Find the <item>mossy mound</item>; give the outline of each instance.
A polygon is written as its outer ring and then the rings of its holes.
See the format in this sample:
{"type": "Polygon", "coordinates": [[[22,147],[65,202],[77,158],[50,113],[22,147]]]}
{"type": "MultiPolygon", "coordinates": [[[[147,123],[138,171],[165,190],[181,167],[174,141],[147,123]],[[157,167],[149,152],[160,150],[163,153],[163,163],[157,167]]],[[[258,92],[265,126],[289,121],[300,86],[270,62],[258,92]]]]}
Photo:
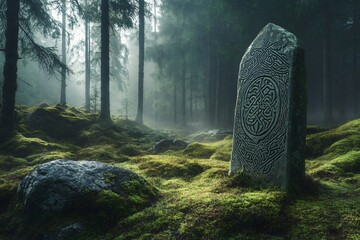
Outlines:
{"type": "Polygon", "coordinates": [[[184,158],[180,158],[175,156],[168,156],[164,155],[160,156],[154,156],[148,156],[132,160],[132,162],[138,163],[138,168],[142,170],[147,176],[165,178],[163,179],[177,178],[188,179],[196,176],[203,172],[207,167],[195,161],[188,160],[184,158]]]}
{"type": "Polygon", "coordinates": [[[26,122],[32,129],[38,130],[42,131],[51,137],[60,138],[68,138],[76,136],[82,128],[88,126],[95,121],[95,114],[90,114],[84,113],[74,108],[70,108],[58,106],[48,106],[50,107],[38,108],[27,117],[26,122]]]}
{"type": "Polygon", "coordinates": [[[79,159],[83,159],[100,161],[107,162],[119,162],[128,161],[129,159],[128,157],[120,153],[119,152],[116,146],[112,145],[96,145],[94,146],[82,148],[79,152],[78,150],[77,157],[79,159]]]}
{"type": "Polygon", "coordinates": [[[198,143],[191,143],[193,144],[189,144],[187,148],[184,151],[185,154],[189,156],[194,158],[209,159],[216,151],[217,150],[213,147],[212,146],[198,143]]]}
{"type": "Polygon", "coordinates": [[[54,150],[61,150],[66,148],[60,144],[52,142],[48,142],[42,139],[35,137],[26,137],[19,133],[2,143],[0,143],[0,154],[10,154],[16,157],[25,157],[30,155],[35,154],[41,153],[54,150]]]}

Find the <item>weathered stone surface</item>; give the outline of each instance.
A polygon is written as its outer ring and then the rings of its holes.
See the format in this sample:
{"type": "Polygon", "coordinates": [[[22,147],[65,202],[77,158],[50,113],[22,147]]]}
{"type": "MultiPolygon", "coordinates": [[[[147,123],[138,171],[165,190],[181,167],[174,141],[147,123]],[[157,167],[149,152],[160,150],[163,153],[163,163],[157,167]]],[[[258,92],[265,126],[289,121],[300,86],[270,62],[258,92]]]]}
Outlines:
{"type": "Polygon", "coordinates": [[[233,144],[230,173],[241,171],[260,178],[271,185],[279,186],[282,190],[290,190],[302,181],[304,174],[304,152],[306,129],[306,104],[305,81],[304,52],[295,35],[278,26],[270,23],[262,30],[250,46],[243,57],[240,66],[238,84],[238,94],[235,115],[233,144]]]}
{"type": "Polygon", "coordinates": [[[159,153],[164,152],[170,150],[181,150],[185,149],[188,145],[189,144],[184,141],[175,139],[162,139],[154,145],[153,149],[155,153],[159,153]]]}
{"type": "Polygon", "coordinates": [[[60,159],[43,164],[36,168],[24,178],[18,188],[18,193],[19,199],[26,211],[36,214],[41,214],[47,212],[61,212],[76,207],[81,206],[82,210],[86,212],[88,207],[88,211],[93,211],[95,203],[101,205],[101,198],[93,200],[89,197],[96,197],[97,193],[109,193],[113,199],[120,199],[119,206],[126,207],[133,209],[144,207],[150,204],[154,199],[156,195],[155,189],[148,184],[145,180],[133,172],[107,164],[93,161],[74,161],[60,159]],[[137,201],[131,202],[132,200],[128,198],[130,195],[132,198],[137,197],[137,201]]]}

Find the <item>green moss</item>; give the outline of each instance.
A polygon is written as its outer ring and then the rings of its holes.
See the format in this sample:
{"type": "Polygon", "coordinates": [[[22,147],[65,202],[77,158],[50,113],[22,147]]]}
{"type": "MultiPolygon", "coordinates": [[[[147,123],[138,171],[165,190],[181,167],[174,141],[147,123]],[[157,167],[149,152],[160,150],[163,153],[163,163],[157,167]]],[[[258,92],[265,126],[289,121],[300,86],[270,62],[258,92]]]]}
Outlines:
{"type": "Polygon", "coordinates": [[[346,172],[350,172],[359,173],[360,171],[360,151],[354,151],[356,150],[348,152],[346,154],[339,156],[334,159],[330,161],[330,164],[335,165],[335,166],[340,168],[344,171],[346,172]]]}
{"type": "Polygon", "coordinates": [[[217,151],[212,155],[210,159],[214,160],[229,161],[231,157],[231,155],[229,151],[219,150],[217,151]]]}
{"type": "Polygon", "coordinates": [[[0,170],[4,171],[8,171],[13,169],[14,168],[21,166],[27,165],[28,162],[24,159],[20,158],[15,158],[11,156],[1,156],[0,154],[0,170]]]}
{"type": "Polygon", "coordinates": [[[116,178],[116,175],[110,172],[104,174],[105,183],[110,184],[108,183],[113,183],[116,178]]]}
{"type": "Polygon", "coordinates": [[[136,145],[132,144],[125,144],[125,145],[120,147],[117,151],[117,153],[118,153],[129,156],[137,156],[142,154],[142,150],[141,152],[136,145]]]}
{"type": "Polygon", "coordinates": [[[311,136],[307,136],[306,141],[306,157],[309,158],[315,158],[323,155],[324,154],[326,149],[336,142],[347,137],[351,135],[356,134],[356,131],[351,130],[345,131],[338,131],[337,129],[333,129],[328,131],[310,135],[311,136]]]}
{"type": "Polygon", "coordinates": [[[159,177],[167,179],[170,178],[176,178],[180,177],[185,179],[190,178],[196,176],[204,171],[207,168],[194,161],[172,156],[147,156],[149,157],[140,158],[134,161],[139,163],[138,167],[147,175],[153,177],[159,177]]]}
{"type": "Polygon", "coordinates": [[[345,154],[349,151],[354,150],[360,150],[360,134],[355,134],[357,135],[352,135],[338,141],[337,141],[327,148],[324,153],[326,154],[330,153],[334,153],[337,155],[345,154]]]}
{"type": "Polygon", "coordinates": [[[69,152],[51,151],[50,152],[46,152],[38,154],[31,155],[25,158],[29,161],[29,162],[31,165],[35,165],[44,163],[59,159],[73,159],[74,155],[73,153],[69,152]]]}
{"type": "Polygon", "coordinates": [[[52,137],[59,138],[73,138],[78,135],[81,129],[88,126],[95,121],[95,115],[93,114],[84,113],[74,108],[70,108],[58,106],[48,106],[50,107],[38,108],[29,116],[28,125],[33,129],[40,130],[52,137]]]}
{"type": "Polygon", "coordinates": [[[314,177],[326,179],[333,179],[343,175],[344,173],[344,171],[340,168],[332,164],[326,163],[328,164],[321,164],[319,167],[309,170],[309,174],[314,177]]]}
{"type": "Polygon", "coordinates": [[[20,134],[16,134],[15,136],[1,144],[0,145],[0,152],[2,152],[6,154],[10,154],[15,157],[26,157],[26,156],[51,150],[60,149],[64,148],[60,145],[55,143],[50,143],[43,140],[39,138],[27,137],[24,136],[20,134]]]}
{"type": "Polygon", "coordinates": [[[193,144],[189,144],[187,148],[184,151],[185,154],[191,157],[196,158],[208,159],[215,153],[216,149],[216,148],[211,146],[198,143],[191,143],[193,144]]]}
{"type": "Polygon", "coordinates": [[[289,235],[291,239],[350,239],[360,233],[359,229],[360,219],[359,211],[357,207],[360,204],[359,195],[349,196],[345,199],[335,197],[327,198],[323,198],[316,200],[306,200],[298,201],[289,208],[290,218],[292,218],[293,224],[289,235]]]}
{"type": "Polygon", "coordinates": [[[125,155],[118,154],[117,147],[114,145],[97,145],[89,147],[83,148],[78,152],[78,154],[77,159],[96,160],[94,161],[109,162],[113,161],[116,162],[121,162],[128,161],[128,157],[124,156],[125,155]]]}

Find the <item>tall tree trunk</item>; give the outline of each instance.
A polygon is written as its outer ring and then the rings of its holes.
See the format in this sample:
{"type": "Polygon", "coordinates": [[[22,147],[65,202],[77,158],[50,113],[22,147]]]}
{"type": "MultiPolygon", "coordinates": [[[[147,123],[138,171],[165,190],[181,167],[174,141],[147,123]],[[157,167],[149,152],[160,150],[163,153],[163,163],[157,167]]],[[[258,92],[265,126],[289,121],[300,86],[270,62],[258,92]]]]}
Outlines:
{"type": "Polygon", "coordinates": [[[110,69],[109,50],[109,43],[110,45],[109,36],[109,0],[101,0],[101,102],[100,121],[111,121],[110,114],[110,103],[109,82],[110,69]]]}
{"type": "Polygon", "coordinates": [[[5,60],[3,74],[4,75],[3,90],[2,104],[1,113],[1,125],[0,130],[1,136],[6,136],[12,133],[15,129],[15,98],[17,86],[17,71],[18,49],[19,23],[19,18],[20,0],[7,0],[6,3],[7,4],[6,17],[7,23],[5,35],[5,60]]]}
{"type": "MultiPolygon", "coordinates": [[[[62,3],[62,61],[65,65],[66,63],[66,23],[66,0],[63,0],[62,3]]],[[[61,89],[60,104],[65,105],[66,103],[66,69],[64,68],[62,68],[61,75],[61,89]]]]}
{"type": "MultiPolygon", "coordinates": [[[[344,47],[342,47],[340,51],[341,51],[339,58],[339,65],[340,69],[337,71],[337,75],[334,77],[336,77],[343,80],[342,81],[337,83],[337,94],[336,98],[338,99],[337,102],[337,107],[339,115],[339,120],[341,121],[345,121],[346,119],[346,103],[348,98],[348,94],[347,93],[349,88],[348,83],[349,85],[349,80],[346,73],[346,61],[348,52],[348,48],[344,47]]],[[[341,39],[340,37],[339,42],[340,46],[346,46],[346,40],[347,42],[346,34],[342,34],[341,39]]]]}
{"type": "Polygon", "coordinates": [[[144,16],[145,4],[144,0],[139,0],[139,59],[138,80],[138,108],[137,113],[136,120],[139,124],[143,124],[143,104],[144,84],[144,53],[145,31],[145,20],[144,16]]]}
{"type": "Polygon", "coordinates": [[[174,76],[173,81],[173,123],[176,124],[177,124],[177,94],[176,81],[174,76]]]}
{"type": "Polygon", "coordinates": [[[325,10],[325,29],[324,27],[325,32],[323,40],[323,93],[324,115],[324,123],[328,124],[332,124],[333,122],[332,108],[331,89],[330,68],[330,20],[329,7],[326,3],[325,10]]]}
{"type": "Polygon", "coordinates": [[[190,84],[189,83],[190,91],[190,97],[189,101],[190,99],[189,108],[189,119],[192,123],[193,119],[193,97],[194,85],[193,80],[194,82],[193,75],[194,74],[193,67],[194,60],[193,59],[193,55],[192,55],[190,67],[190,80],[189,78],[190,84]]]}
{"type": "Polygon", "coordinates": [[[357,46],[358,42],[357,41],[359,27],[358,29],[358,0],[353,0],[353,19],[352,40],[353,50],[352,63],[352,67],[353,71],[352,74],[352,78],[353,84],[352,85],[353,93],[352,91],[353,101],[353,107],[354,113],[356,118],[359,117],[359,102],[358,85],[359,87],[358,80],[358,72],[357,68],[358,66],[357,53],[358,49],[357,46]]]}
{"type": "MultiPolygon", "coordinates": [[[[86,12],[85,21],[85,108],[88,113],[91,109],[90,108],[90,32],[88,16],[88,12],[86,12]]],[[[87,6],[87,0],[85,0],[85,5],[86,11],[87,11],[88,4],[87,6]]]]}
{"type": "Polygon", "coordinates": [[[181,124],[184,125],[186,124],[186,58],[185,51],[183,51],[182,58],[182,71],[181,94],[181,124]]]}
{"type": "Polygon", "coordinates": [[[215,82],[216,80],[215,87],[215,123],[215,127],[219,128],[220,116],[220,109],[219,105],[220,99],[220,57],[218,54],[216,61],[216,77],[215,82]]]}

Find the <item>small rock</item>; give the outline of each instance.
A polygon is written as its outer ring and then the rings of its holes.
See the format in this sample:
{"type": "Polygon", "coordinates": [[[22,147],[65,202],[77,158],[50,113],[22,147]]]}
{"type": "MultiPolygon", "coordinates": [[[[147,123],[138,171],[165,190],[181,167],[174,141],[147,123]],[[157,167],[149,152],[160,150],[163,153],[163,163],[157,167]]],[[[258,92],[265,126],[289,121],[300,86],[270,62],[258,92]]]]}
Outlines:
{"type": "Polygon", "coordinates": [[[176,151],[185,149],[188,145],[189,144],[184,141],[175,139],[168,140],[170,139],[162,139],[154,145],[153,149],[155,153],[159,153],[164,152],[170,150],[176,150],[176,151]]]}
{"type": "Polygon", "coordinates": [[[222,140],[227,136],[232,134],[232,130],[228,130],[212,129],[214,130],[203,131],[192,134],[186,138],[193,142],[208,142],[222,140]]]}
{"type": "Polygon", "coordinates": [[[49,107],[50,105],[46,103],[42,103],[37,107],[42,108],[49,107]]]}

